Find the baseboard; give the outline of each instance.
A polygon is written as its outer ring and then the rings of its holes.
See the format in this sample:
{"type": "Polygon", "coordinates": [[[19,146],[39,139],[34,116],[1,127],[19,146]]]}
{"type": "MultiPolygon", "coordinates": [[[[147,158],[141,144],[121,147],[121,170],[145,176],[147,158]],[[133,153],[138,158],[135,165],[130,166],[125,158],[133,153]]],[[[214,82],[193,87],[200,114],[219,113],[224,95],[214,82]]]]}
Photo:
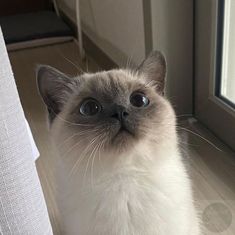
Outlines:
{"type": "Polygon", "coordinates": [[[6,44],[8,52],[13,51],[32,48],[38,47],[51,45],[68,42],[73,40],[73,37],[71,36],[66,36],[62,37],[55,37],[47,38],[37,39],[26,41],[14,43],[6,44]]]}

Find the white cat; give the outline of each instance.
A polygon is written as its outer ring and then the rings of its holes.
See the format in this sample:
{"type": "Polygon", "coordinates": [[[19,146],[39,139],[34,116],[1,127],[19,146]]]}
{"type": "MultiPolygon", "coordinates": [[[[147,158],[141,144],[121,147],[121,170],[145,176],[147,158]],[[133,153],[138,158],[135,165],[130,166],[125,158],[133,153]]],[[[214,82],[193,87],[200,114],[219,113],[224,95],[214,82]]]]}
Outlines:
{"type": "Polygon", "coordinates": [[[139,67],[136,71],[125,70],[121,69],[91,74],[84,74],[76,78],[70,78],[49,66],[41,66],[38,70],[38,87],[44,101],[48,108],[52,134],[59,153],[57,171],[59,196],[58,203],[64,225],[64,234],[71,235],[200,235],[199,222],[193,201],[190,182],[181,158],[176,130],[175,115],[170,103],[163,96],[164,90],[166,67],[165,59],[161,53],[156,51],[152,53],[139,67]]]}

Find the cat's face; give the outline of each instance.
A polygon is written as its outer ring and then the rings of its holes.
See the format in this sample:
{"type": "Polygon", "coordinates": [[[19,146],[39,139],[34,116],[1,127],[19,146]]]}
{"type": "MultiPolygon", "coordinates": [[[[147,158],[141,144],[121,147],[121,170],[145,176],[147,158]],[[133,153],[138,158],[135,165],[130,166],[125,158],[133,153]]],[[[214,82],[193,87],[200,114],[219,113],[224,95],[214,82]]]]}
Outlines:
{"type": "Polygon", "coordinates": [[[127,70],[114,70],[92,74],[85,74],[75,78],[69,78],[65,75],[50,67],[46,66],[39,67],[38,76],[38,82],[39,90],[48,108],[50,121],[53,128],[53,122],[57,123],[56,128],[60,127],[59,135],[65,135],[64,139],[70,138],[75,143],[80,141],[84,147],[93,141],[104,150],[109,151],[125,151],[135,146],[140,140],[144,140],[156,138],[161,138],[164,126],[172,113],[169,108],[169,104],[162,96],[164,87],[165,69],[165,62],[164,58],[158,51],[150,55],[135,72],[127,70]]]}

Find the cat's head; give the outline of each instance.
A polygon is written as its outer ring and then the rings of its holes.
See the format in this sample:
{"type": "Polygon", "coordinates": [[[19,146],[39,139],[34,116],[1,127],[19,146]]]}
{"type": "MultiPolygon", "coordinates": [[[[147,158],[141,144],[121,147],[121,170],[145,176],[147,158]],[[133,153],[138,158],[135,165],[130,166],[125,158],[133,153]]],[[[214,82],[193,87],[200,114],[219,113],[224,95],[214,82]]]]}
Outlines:
{"type": "Polygon", "coordinates": [[[40,66],[37,73],[38,88],[49,113],[49,120],[51,124],[51,128],[57,129],[57,135],[60,135],[63,141],[70,141],[74,144],[80,142],[80,148],[95,142],[94,146],[99,145],[100,149],[111,151],[125,151],[137,145],[141,140],[145,141],[160,141],[167,133],[167,126],[174,123],[174,114],[170,105],[163,96],[164,92],[166,69],[166,64],[164,56],[160,52],[156,51],[148,56],[136,70],[119,69],[95,73],[94,74],[86,73],[77,77],[70,77],[49,66],[40,66]]]}

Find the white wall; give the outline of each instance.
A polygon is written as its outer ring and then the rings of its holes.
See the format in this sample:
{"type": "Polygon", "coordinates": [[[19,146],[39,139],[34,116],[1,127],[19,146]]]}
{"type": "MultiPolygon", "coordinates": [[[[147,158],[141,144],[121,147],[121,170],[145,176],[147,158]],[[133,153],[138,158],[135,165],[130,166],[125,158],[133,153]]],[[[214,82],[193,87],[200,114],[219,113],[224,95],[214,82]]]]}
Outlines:
{"type": "Polygon", "coordinates": [[[168,72],[167,75],[167,94],[179,114],[190,114],[192,111],[192,97],[193,89],[192,85],[193,75],[193,0],[151,0],[152,18],[153,49],[160,49],[165,55],[167,59],[168,72]]]}
{"type": "MultiPolygon", "coordinates": [[[[144,58],[147,50],[157,49],[162,51],[166,55],[168,67],[167,82],[167,94],[179,114],[188,114],[192,113],[192,102],[193,56],[193,0],[80,0],[83,29],[88,36],[99,47],[115,62],[120,66],[125,65],[127,58],[132,57],[134,63],[137,64],[144,58]],[[145,11],[145,16],[150,17],[152,24],[144,26],[144,15],[143,11],[145,11]],[[149,29],[150,36],[145,40],[145,26],[149,29]],[[148,5],[150,3],[152,9],[143,9],[143,2],[148,5]],[[151,45],[145,46],[145,42],[152,41],[151,45]]],[[[58,0],[62,10],[75,22],[75,0],[58,0]]]]}
{"type": "MultiPolygon", "coordinates": [[[[138,64],[145,56],[145,43],[144,34],[143,13],[142,0],[80,0],[82,26],[84,31],[91,40],[98,46],[115,62],[120,66],[126,66],[127,58],[132,57],[134,63],[138,64]]],[[[75,22],[75,0],[57,0],[61,9],[64,11],[69,18],[75,22]]]]}

